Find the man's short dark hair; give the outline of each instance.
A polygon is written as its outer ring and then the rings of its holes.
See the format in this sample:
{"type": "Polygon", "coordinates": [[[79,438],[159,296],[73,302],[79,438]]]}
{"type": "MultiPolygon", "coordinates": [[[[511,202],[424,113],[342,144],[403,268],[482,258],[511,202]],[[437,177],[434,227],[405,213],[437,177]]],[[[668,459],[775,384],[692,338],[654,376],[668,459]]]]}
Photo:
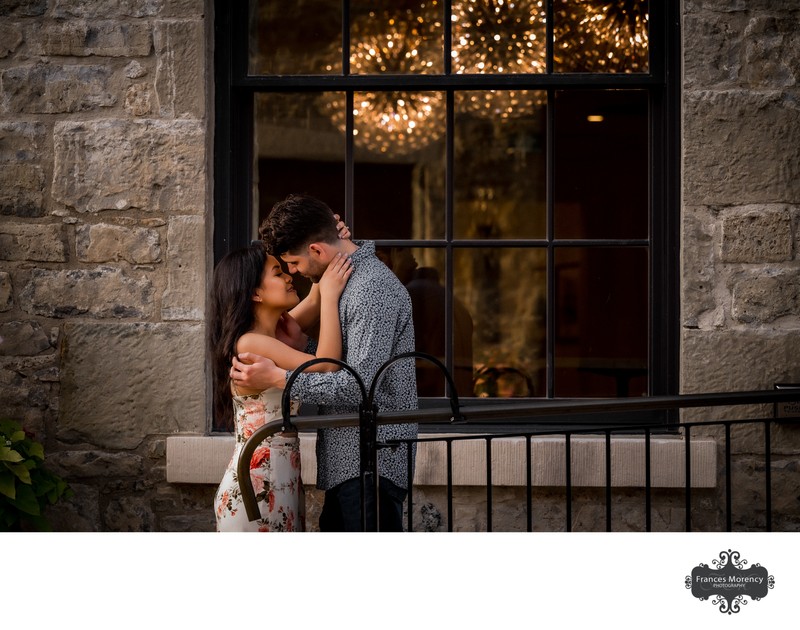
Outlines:
{"type": "Polygon", "coordinates": [[[311,243],[322,242],[333,244],[338,241],[338,233],[332,209],[320,200],[308,195],[292,194],[282,201],[277,202],[259,228],[259,234],[270,252],[276,256],[287,253],[299,253],[311,243]]]}

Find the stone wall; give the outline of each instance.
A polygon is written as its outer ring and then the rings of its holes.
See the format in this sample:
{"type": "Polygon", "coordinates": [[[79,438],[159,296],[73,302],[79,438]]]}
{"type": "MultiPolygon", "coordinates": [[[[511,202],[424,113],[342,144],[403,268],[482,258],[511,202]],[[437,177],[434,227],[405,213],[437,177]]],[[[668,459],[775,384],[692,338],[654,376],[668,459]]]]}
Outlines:
{"type": "Polygon", "coordinates": [[[49,467],[68,478],[76,497],[50,514],[56,529],[102,531],[211,529],[211,489],[203,486],[171,486],[165,480],[165,434],[205,431],[207,406],[204,341],[205,296],[209,262],[208,173],[210,70],[207,9],[203,0],[130,0],[126,2],[71,0],[1,0],[0,5],[0,313],[0,403],[3,415],[19,419],[45,443],[49,467]]]}
{"type": "MultiPolygon", "coordinates": [[[[0,406],[2,414],[20,419],[44,441],[50,466],[70,481],[76,497],[50,515],[57,529],[88,531],[212,530],[212,486],[165,482],[165,437],[177,433],[204,433],[207,423],[208,396],[204,344],[205,290],[210,271],[210,186],[211,16],[204,0],[0,0],[0,406]]],[[[797,81],[800,70],[800,12],[791,0],[683,0],[683,186],[681,264],[681,388],[683,392],[770,389],[776,382],[800,382],[800,281],[798,277],[800,234],[800,113],[797,81]]],[[[798,431],[778,426],[772,440],[781,445],[772,465],[780,529],[798,529],[797,480],[798,431]]],[[[763,499],[763,433],[739,430],[734,437],[735,505],[745,507],[763,499]]],[[[537,488],[536,529],[562,529],[562,491],[537,488]]],[[[494,530],[520,530],[520,490],[498,489],[494,530]]],[[[594,489],[576,493],[575,529],[602,530],[605,526],[594,489]]],[[[420,487],[420,529],[443,529],[441,488],[420,487]]],[[[480,529],[485,488],[460,489],[457,508],[466,520],[457,528],[480,529]]],[[[667,492],[657,504],[654,528],[680,529],[681,499],[667,492]]],[[[639,528],[641,494],[633,489],[615,495],[626,528],[639,528]]],[[[703,522],[718,524],[722,488],[697,494],[703,522]]],[[[735,524],[745,529],[763,526],[763,512],[735,524]]],[[[319,494],[309,493],[312,517],[319,509],[319,494]]]]}
{"type": "MultiPolygon", "coordinates": [[[[683,96],[683,177],[681,387],[683,393],[772,389],[775,383],[800,383],[800,163],[800,8],[791,0],[685,0],[683,4],[684,87],[683,96]]],[[[795,498],[799,491],[797,458],[800,453],[800,429],[776,426],[772,436],[773,448],[779,444],[772,468],[776,520],[782,530],[800,527],[800,511],[795,498]]],[[[763,431],[733,430],[734,505],[764,505],[763,431]]],[[[770,417],[772,409],[753,408],[685,414],[688,420],[740,413],[770,417]]],[[[753,520],[735,523],[736,528],[763,528],[763,512],[753,520]]]]}

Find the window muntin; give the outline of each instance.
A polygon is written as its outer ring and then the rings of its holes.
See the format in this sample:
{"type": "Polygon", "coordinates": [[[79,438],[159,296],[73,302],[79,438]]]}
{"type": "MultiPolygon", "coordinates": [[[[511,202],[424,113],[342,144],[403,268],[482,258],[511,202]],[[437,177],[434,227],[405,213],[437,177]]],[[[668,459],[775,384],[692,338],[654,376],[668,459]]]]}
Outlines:
{"type": "MultiPolygon", "coordinates": [[[[469,294],[477,294],[478,279],[464,275],[463,268],[506,268],[507,263],[486,264],[488,251],[519,258],[518,276],[532,289],[510,306],[506,289],[485,303],[519,314],[521,322],[531,313],[544,320],[516,336],[541,337],[528,351],[524,385],[509,383],[487,388],[501,396],[562,396],[617,395],[618,379],[582,371],[583,363],[605,359],[623,370],[632,360],[637,371],[627,387],[630,396],[651,391],[652,359],[647,350],[653,252],[652,230],[653,100],[665,79],[651,76],[650,44],[648,2],[552,2],[552,25],[547,25],[546,2],[529,3],[544,12],[545,18],[533,21],[545,62],[519,72],[495,61],[468,72],[455,21],[467,3],[428,2],[423,19],[430,35],[424,43],[440,46],[443,64],[432,63],[411,71],[357,68],[359,26],[345,30],[350,54],[342,61],[341,22],[330,30],[336,51],[326,53],[330,68],[307,63],[290,72],[261,71],[251,58],[247,71],[257,79],[247,84],[255,97],[306,99],[305,115],[294,114],[294,124],[327,126],[324,156],[288,157],[285,152],[259,156],[252,194],[263,212],[286,193],[304,189],[346,212],[358,236],[404,248],[432,261],[418,267],[434,270],[445,296],[446,359],[453,371],[459,338],[452,318],[469,294]],[[631,313],[615,312],[623,302],[616,298],[611,314],[623,322],[635,316],[645,324],[636,335],[636,351],[599,356],[596,344],[581,341],[575,349],[576,327],[564,314],[576,316],[582,290],[589,302],[597,297],[579,283],[577,293],[562,295],[575,280],[575,268],[595,270],[596,263],[620,269],[613,256],[596,257],[603,250],[618,251],[636,270],[627,290],[635,292],[638,301],[631,313]],[[388,111],[402,93],[440,95],[433,107],[437,122],[425,145],[380,151],[367,146],[363,109],[383,98],[388,111]],[[576,11],[596,11],[613,4],[613,10],[635,12],[637,47],[626,63],[604,63],[577,54],[567,63],[564,43],[571,38],[573,52],[592,40],[576,26],[576,11]],[[589,75],[556,82],[558,73],[614,74],[601,85],[589,75]],[[590,123],[581,107],[605,107],[604,124],[590,123]],[[583,140],[583,163],[568,154],[578,138],[583,140]],[[625,131],[610,143],[602,127],[625,131]],[[305,185],[300,187],[284,175],[292,170],[305,185]],[[322,107],[327,100],[338,110],[338,119],[322,107]],[[638,73],[651,79],[632,83],[624,79],[638,73]],[[436,11],[442,11],[442,24],[436,24],[436,11]],[[299,84],[301,92],[284,92],[299,84]],[[258,74],[268,80],[259,85],[258,74]]],[[[485,362],[477,363],[474,351],[486,352],[486,331],[473,346],[474,395],[486,395],[485,362]]],[[[360,13],[381,3],[351,2],[345,14],[352,25],[360,13]]],[[[305,12],[333,4],[340,10],[342,2],[300,2],[305,12]]],[[[320,149],[321,144],[308,137],[293,153],[320,149]]],[[[401,18],[415,2],[392,2],[401,18]]],[[[259,144],[267,128],[254,116],[259,144]]],[[[511,369],[501,378],[514,380],[511,369]]]]}

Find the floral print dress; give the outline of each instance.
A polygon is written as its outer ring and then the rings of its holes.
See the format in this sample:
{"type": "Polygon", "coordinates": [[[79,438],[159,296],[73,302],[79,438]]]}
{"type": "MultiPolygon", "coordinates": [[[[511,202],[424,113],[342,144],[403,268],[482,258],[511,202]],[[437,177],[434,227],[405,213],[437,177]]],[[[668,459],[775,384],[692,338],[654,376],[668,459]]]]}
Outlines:
{"type": "MultiPolygon", "coordinates": [[[[245,510],[237,477],[237,468],[239,455],[247,439],[259,428],[268,422],[281,417],[281,406],[282,390],[273,387],[258,394],[233,396],[235,431],[235,449],[216,494],[214,504],[217,531],[226,532],[260,531],[265,532],[305,531],[305,499],[301,476],[299,440],[297,436],[290,437],[277,434],[266,439],[256,449],[250,462],[250,475],[262,517],[254,521],[249,521],[245,510]]],[[[297,410],[293,403],[293,414],[297,410]]]]}

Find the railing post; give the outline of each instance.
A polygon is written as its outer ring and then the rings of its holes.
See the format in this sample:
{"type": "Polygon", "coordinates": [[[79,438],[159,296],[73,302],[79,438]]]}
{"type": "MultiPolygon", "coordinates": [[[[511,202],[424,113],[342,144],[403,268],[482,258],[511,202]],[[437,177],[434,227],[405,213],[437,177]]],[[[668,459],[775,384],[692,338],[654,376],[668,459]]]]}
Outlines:
{"type": "Polygon", "coordinates": [[[376,408],[363,403],[360,407],[359,413],[360,421],[359,427],[360,431],[359,445],[360,449],[361,510],[361,517],[362,531],[378,531],[379,515],[379,507],[378,492],[379,480],[377,472],[377,453],[376,408]],[[367,506],[371,503],[374,507],[375,517],[374,522],[369,522],[367,506]]]}

